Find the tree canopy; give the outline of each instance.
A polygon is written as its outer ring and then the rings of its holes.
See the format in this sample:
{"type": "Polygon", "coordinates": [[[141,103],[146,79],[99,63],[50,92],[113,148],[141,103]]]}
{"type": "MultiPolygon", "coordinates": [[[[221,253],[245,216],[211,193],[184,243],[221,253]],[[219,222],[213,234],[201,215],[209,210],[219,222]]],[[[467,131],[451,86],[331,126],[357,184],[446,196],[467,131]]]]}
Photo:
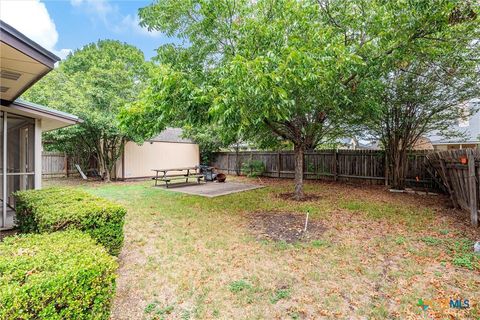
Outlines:
{"type": "Polygon", "coordinates": [[[376,113],[364,122],[367,130],[372,136],[380,140],[387,153],[388,167],[393,188],[401,189],[405,187],[405,175],[407,163],[407,154],[416,144],[419,139],[433,133],[444,137],[459,136],[459,132],[454,131],[455,125],[463,118],[468,118],[474,111],[469,103],[470,99],[477,97],[480,91],[480,78],[478,58],[480,31],[477,18],[479,7],[468,2],[458,3],[451,3],[441,11],[440,3],[432,2],[427,8],[433,13],[433,17],[428,17],[428,24],[417,31],[421,34],[408,51],[402,53],[402,59],[394,62],[392,68],[387,68],[380,75],[381,84],[378,88],[376,113]]]}
{"type": "Polygon", "coordinates": [[[476,15],[469,2],[460,3],[452,0],[425,1],[363,1],[263,0],[257,1],[159,0],[139,11],[142,26],[185,39],[185,46],[164,46],[159,48],[157,59],[159,66],[148,88],[144,91],[140,100],[122,113],[121,120],[124,127],[133,129],[136,139],[147,138],[171,123],[195,125],[213,123],[226,132],[238,133],[244,138],[264,142],[282,140],[292,142],[296,155],[295,198],[303,198],[303,154],[305,150],[314,149],[323,141],[346,135],[359,128],[368,118],[377,117],[382,113],[382,94],[387,86],[385,80],[400,68],[409,66],[421,56],[443,57],[446,49],[439,45],[445,40],[461,35],[462,30],[471,30],[476,15]]]}

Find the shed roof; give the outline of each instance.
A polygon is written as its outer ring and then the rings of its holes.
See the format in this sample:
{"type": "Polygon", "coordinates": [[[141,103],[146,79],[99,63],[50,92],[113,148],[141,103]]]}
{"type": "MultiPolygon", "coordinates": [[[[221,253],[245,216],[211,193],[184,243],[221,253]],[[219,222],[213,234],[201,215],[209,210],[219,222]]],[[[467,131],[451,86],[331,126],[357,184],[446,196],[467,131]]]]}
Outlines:
{"type": "Polygon", "coordinates": [[[162,142],[181,143],[194,143],[193,140],[186,138],[183,137],[183,130],[180,128],[167,128],[155,137],[149,140],[151,142],[162,142]]]}

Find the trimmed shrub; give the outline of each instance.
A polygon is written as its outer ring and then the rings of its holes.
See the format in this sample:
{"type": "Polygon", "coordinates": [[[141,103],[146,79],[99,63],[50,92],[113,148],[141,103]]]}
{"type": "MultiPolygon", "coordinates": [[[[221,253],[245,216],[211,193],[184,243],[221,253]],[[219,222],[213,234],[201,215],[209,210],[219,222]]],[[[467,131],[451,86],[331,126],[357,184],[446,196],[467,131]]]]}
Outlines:
{"type": "Polygon", "coordinates": [[[265,165],[262,161],[258,160],[250,160],[242,163],[241,171],[246,174],[247,174],[248,177],[258,177],[262,175],[265,171],[265,165]]]}
{"type": "Polygon", "coordinates": [[[71,230],[47,234],[27,234],[5,238],[0,244],[0,319],[109,319],[111,302],[115,291],[115,282],[117,265],[116,258],[108,254],[105,248],[95,243],[90,236],[77,230],[71,230]]]}
{"type": "Polygon", "coordinates": [[[124,236],[123,232],[124,218],[126,211],[123,207],[103,198],[97,197],[81,190],[70,188],[45,188],[47,189],[22,191],[15,194],[16,200],[16,216],[17,224],[21,232],[25,233],[36,232],[53,232],[68,229],[78,229],[86,232],[95,240],[106,247],[111,255],[118,255],[122,246],[124,236]]]}

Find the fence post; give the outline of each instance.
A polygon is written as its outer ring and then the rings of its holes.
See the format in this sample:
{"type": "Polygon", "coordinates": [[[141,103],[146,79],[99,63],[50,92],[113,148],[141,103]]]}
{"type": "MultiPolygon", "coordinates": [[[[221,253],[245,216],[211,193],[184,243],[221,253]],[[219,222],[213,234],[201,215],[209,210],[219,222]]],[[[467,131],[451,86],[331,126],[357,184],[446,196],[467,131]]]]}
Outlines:
{"type": "Polygon", "coordinates": [[[448,192],[450,195],[451,200],[455,209],[456,208],[460,207],[456,200],[456,196],[455,196],[453,188],[450,185],[450,177],[449,172],[448,172],[446,167],[445,160],[443,159],[439,159],[441,169],[445,178],[445,182],[448,192]]]}
{"type": "Polygon", "coordinates": [[[477,196],[475,172],[475,158],[474,158],[471,150],[467,150],[468,167],[469,193],[470,208],[471,218],[471,223],[474,227],[478,227],[478,223],[477,200],[477,196]]]}
{"type": "Polygon", "coordinates": [[[235,173],[238,177],[239,176],[241,175],[238,156],[239,154],[238,147],[235,152],[235,173]]]}
{"type": "Polygon", "coordinates": [[[250,156],[250,175],[252,175],[252,168],[253,170],[252,166],[253,156],[253,151],[251,151],[250,156]]]}
{"type": "Polygon", "coordinates": [[[64,157],[65,169],[66,177],[69,177],[69,163],[68,154],[66,153],[65,152],[64,157]]]}
{"type": "Polygon", "coordinates": [[[277,151],[277,177],[280,178],[281,166],[280,168],[281,164],[281,155],[280,151],[277,151]]]}
{"type": "Polygon", "coordinates": [[[385,152],[384,161],[385,179],[385,186],[388,186],[389,184],[389,167],[388,156],[387,152],[385,152]]]}
{"type": "Polygon", "coordinates": [[[336,149],[334,149],[334,181],[337,181],[338,179],[338,150],[336,149]]]}
{"type": "Polygon", "coordinates": [[[230,165],[230,160],[229,162],[230,154],[231,153],[227,152],[227,174],[228,176],[230,169],[229,171],[230,165]]]}

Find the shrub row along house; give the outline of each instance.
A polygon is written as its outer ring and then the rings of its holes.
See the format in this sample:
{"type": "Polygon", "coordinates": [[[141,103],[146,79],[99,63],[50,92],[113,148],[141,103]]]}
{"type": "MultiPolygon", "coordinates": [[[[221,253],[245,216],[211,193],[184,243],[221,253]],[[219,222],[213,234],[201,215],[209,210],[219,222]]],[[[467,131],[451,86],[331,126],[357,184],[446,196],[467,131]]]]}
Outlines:
{"type": "Polygon", "coordinates": [[[0,20],[0,103],[0,198],[1,202],[0,229],[7,229],[13,227],[13,222],[15,203],[13,193],[20,190],[35,189],[41,188],[41,168],[42,132],[73,125],[81,121],[78,117],[42,106],[18,99],[20,95],[54,68],[54,64],[60,60],[57,56],[46,50],[4,22],[0,20]]]}
{"type": "Polygon", "coordinates": [[[115,288],[117,264],[115,256],[119,254],[124,239],[123,228],[126,211],[122,206],[92,195],[84,191],[67,188],[47,188],[40,190],[28,190],[15,193],[17,204],[17,222],[19,230],[26,235],[19,237],[6,237],[0,245],[0,319],[108,319],[115,288]]]}

